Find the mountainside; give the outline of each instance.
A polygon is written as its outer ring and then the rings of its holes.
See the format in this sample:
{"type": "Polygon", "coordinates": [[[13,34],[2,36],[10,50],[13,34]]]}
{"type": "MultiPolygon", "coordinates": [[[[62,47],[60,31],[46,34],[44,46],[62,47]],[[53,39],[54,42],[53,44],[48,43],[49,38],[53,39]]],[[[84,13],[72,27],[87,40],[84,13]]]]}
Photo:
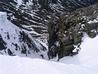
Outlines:
{"type": "MultiPolygon", "coordinates": [[[[97,31],[95,32],[96,29],[89,26],[88,27],[89,22],[88,24],[89,21],[94,21],[95,18],[96,20],[98,15],[97,4],[98,0],[0,0],[0,11],[8,13],[6,18],[4,14],[4,18],[0,18],[2,20],[0,21],[8,22],[8,25],[2,25],[2,22],[0,22],[1,24],[0,29],[1,27],[1,37],[0,35],[1,40],[1,44],[0,49],[2,50],[1,53],[2,54],[8,52],[7,54],[16,55],[21,55],[20,51],[21,52],[23,52],[27,57],[27,54],[31,54],[32,57],[33,53],[37,55],[35,56],[39,56],[43,58],[48,58],[45,56],[48,56],[50,60],[51,59],[58,56],[60,58],[71,55],[72,57],[72,55],[78,53],[73,53],[73,51],[76,47],[73,45],[80,45],[82,37],[82,34],[85,32],[92,38],[96,36],[97,32],[97,31]],[[87,24],[85,29],[82,29],[82,31],[81,31],[81,27],[83,27],[83,24],[87,24]],[[6,31],[3,36],[2,28],[6,31]],[[8,30],[4,27],[7,26],[9,27],[8,30]],[[13,36],[12,36],[15,32],[15,40],[13,36]],[[12,31],[9,31],[9,28],[11,28],[12,31]],[[7,38],[9,38],[4,40],[5,37],[7,37],[7,38]],[[71,32],[74,34],[76,35],[72,35],[71,32]],[[88,8],[87,9],[85,8],[83,7],[87,7],[88,8]],[[12,40],[8,39],[10,38],[12,38],[12,40]],[[15,52],[18,50],[20,52],[15,52]],[[91,9],[90,12],[89,12],[89,9],[91,9]],[[9,21],[11,22],[9,25],[9,21]],[[13,22],[13,26],[11,26],[12,24],[13,22]],[[16,41],[20,41],[19,43],[16,41]],[[91,8],[90,5],[91,5],[92,5],[91,8]],[[14,29],[18,28],[17,29],[17,30],[14,29]],[[66,35],[65,33],[66,30],[66,35]],[[6,36],[5,35],[6,34],[7,34],[6,36]],[[93,5],[94,4],[96,5],[93,5]],[[80,9],[81,8],[83,9],[80,9]],[[95,15],[92,15],[93,14],[95,15]],[[4,20],[5,19],[7,20],[4,20]],[[17,28],[14,28],[15,27],[17,28]],[[93,32],[95,33],[92,33],[93,32]],[[10,33],[12,34],[9,34],[10,33]]],[[[97,21],[95,27],[98,28],[97,23],[97,21]]],[[[91,25],[96,23],[94,22],[95,23],[91,23],[91,25]]]]}
{"type": "Polygon", "coordinates": [[[23,29],[16,26],[9,21],[8,22],[6,13],[0,13],[0,54],[5,54],[13,56],[17,55],[22,56],[35,57],[39,57],[39,58],[43,57],[41,56],[42,54],[44,58],[45,54],[43,53],[42,52],[47,50],[45,46],[44,46],[40,43],[39,43],[37,39],[32,38],[32,36],[27,32],[29,31],[23,30],[23,29]]]}

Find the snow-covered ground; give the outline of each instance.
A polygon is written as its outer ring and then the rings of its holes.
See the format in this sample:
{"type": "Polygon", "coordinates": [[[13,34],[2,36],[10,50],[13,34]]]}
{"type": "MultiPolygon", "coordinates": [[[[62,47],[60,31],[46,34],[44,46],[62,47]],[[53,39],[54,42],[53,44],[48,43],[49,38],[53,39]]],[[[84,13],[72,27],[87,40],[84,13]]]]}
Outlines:
{"type": "Polygon", "coordinates": [[[60,62],[46,61],[47,60],[37,59],[23,58],[15,56],[16,57],[4,56],[0,56],[0,74],[98,74],[98,57],[97,59],[98,53],[98,36],[93,39],[90,38],[86,36],[85,37],[81,45],[81,49],[82,48],[80,52],[77,56],[71,57],[66,57],[60,60],[60,62]]]}

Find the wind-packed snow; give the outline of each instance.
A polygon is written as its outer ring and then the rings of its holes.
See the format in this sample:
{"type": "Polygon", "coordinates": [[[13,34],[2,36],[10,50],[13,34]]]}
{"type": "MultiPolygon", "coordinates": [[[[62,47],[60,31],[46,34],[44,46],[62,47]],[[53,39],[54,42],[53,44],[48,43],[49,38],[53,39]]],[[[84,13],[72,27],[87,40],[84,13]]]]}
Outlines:
{"type": "Polygon", "coordinates": [[[62,63],[58,62],[48,61],[40,59],[36,59],[22,58],[15,56],[17,57],[4,56],[0,56],[0,74],[98,74],[98,57],[97,59],[98,53],[98,36],[93,39],[89,38],[86,36],[84,39],[82,45],[81,43],[81,48],[82,48],[80,52],[77,56],[71,57],[66,57],[59,61],[64,62],[62,63]]]}

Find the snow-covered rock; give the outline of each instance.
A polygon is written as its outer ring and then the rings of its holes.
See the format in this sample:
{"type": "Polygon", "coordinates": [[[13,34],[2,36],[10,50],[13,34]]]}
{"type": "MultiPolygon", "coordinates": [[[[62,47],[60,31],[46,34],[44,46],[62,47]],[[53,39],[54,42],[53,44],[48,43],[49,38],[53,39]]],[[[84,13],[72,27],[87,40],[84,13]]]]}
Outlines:
{"type": "Polygon", "coordinates": [[[13,55],[11,56],[16,55],[24,56],[35,57],[42,57],[41,54],[42,56],[43,54],[43,58],[45,54],[41,52],[45,52],[46,51],[46,47],[44,46],[42,45],[44,44],[39,43],[36,39],[32,38],[32,37],[29,33],[29,32],[22,29],[13,24],[8,20],[7,19],[7,14],[3,12],[0,12],[0,53],[3,54],[13,55]]]}

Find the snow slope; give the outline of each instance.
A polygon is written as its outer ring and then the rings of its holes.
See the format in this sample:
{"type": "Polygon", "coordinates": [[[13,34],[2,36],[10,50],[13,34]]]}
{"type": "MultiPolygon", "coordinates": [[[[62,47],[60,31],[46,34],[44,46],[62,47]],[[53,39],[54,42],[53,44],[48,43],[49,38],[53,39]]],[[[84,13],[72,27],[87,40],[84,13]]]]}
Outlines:
{"type": "Polygon", "coordinates": [[[46,49],[46,47],[41,42],[41,40],[39,44],[39,41],[36,39],[32,38],[32,37],[29,33],[29,32],[25,30],[20,28],[12,23],[7,19],[7,14],[3,12],[0,12],[0,43],[1,44],[2,44],[2,48],[6,48],[5,49],[1,49],[1,46],[0,44],[0,49],[0,54],[4,54],[5,56],[5,54],[9,55],[13,56],[11,55],[26,56],[34,58],[36,57],[37,58],[43,58],[39,55],[47,56],[45,51],[46,49]],[[3,44],[5,41],[5,45],[3,44]]]}
{"type": "Polygon", "coordinates": [[[98,57],[97,59],[98,53],[98,45],[97,40],[98,42],[98,36],[93,39],[89,38],[86,36],[83,41],[82,45],[81,46],[82,48],[80,52],[77,56],[71,57],[66,57],[60,60],[60,61],[64,63],[49,61],[38,59],[36,59],[22,58],[15,56],[16,57],[4,56],[0,56],[0,74],[98,74],[98,57]]]}

